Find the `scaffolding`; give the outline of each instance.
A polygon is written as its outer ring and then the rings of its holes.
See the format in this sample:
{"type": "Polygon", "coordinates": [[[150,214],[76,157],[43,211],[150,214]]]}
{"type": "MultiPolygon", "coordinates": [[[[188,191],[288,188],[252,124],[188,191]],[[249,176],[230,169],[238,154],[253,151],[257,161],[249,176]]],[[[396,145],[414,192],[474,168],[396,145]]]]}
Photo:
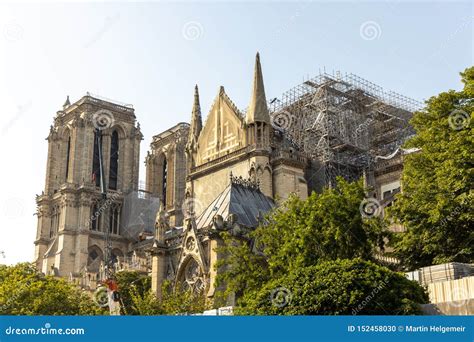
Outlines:
{"type": "Polygon", "coordinates": [[[289,137],[311,161],[310,175],[311,182],[310,187],[316,189],[333,185],[336,177],[341,176],[349,180],[359,179],[365,172],[371,173],[376,156],[386,156],[395,151],[413,132],[409,122],[413,112],[422,107],[419,102],[394,92],[387,92],[381,87],[353,74],[342,75],[338,72],[334,75],[323,73],[310,79],[284,93],[281,98],[272,100],[269,105],[272,121],[275,127],[286,132],[289,137]]]}

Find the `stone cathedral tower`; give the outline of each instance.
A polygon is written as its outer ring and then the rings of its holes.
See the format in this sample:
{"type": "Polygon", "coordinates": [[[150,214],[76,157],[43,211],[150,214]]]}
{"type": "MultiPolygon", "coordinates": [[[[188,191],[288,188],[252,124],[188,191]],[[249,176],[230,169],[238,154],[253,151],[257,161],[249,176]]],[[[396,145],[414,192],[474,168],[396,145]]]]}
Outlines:
{"type": "Polygon", "coordinates": [[[130,241],[122,230],[122,210],[125,194],[138,189],[140,142],[143,138],[132,107],[115,103],[88,94],[72,105],[68,98],[62,110],[58,111],[48,137],[48,151],[45,188],[41,195],[37,196],[37,207],[38,223],[35,244],[35,261],[39,270],[45,273],[76,279],[86,272],[92,273],[98,272],[105,252],[104,232],[108,229],[111,234],[112,257],[123,257],[128,251],[130,241]],[[95,136],[96,127],[102,130],[103,157],[108,201],[104,204],[100,203],[98,148],[95,136]]]}

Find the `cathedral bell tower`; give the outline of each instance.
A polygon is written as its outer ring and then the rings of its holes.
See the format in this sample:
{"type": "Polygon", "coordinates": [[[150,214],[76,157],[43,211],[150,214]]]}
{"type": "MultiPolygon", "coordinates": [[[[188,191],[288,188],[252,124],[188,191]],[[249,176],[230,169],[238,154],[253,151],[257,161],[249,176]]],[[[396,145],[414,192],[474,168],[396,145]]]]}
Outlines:
{"type": "Polygon", "coordinates": [[[38,269],[45,273],[77,279],[85,272],[98,272],[104,258],[105,250],[105,231],[110,231],[113,258],[123,257],[127,252],[130,241],[123,236],[122,219],[122,208],[125,194],[138,189],[140,142],[143,138],[132,106],[119,104],[88,94],[71,105],[69,96],[62,109],[58,111],[47,138],[48,150],[45,185],[44,190],[36,199],[38,220],[35,244],[35,261],[38,269]],[[97,128],[102,131],[102,144],[107,200],[105,204],[100,202],[98,141],[95,137],[97,128]]]}

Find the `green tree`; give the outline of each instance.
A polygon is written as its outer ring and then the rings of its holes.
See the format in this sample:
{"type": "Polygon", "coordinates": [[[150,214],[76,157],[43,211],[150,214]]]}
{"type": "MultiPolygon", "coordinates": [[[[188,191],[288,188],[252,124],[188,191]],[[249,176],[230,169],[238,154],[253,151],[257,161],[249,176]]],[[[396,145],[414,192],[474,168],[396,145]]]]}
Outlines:
{"type": "Polygon", "coordinates": [[[365,194],[361,181],[350,183],[340,178],[335,189],[327,189],[321,194],[314,193],[305,200],[293,197],[269,214],[265,222],[247,236],[236,237],[228,233],[222,233],[224,244],[219,251],[224,256],[218,264],[220,271],[217,278],[219,288],[223,289],[217,298],[222,301],[232,292],[238,298],[236,312],[240,314],[276,314],[297,315],[322,314],[415,314],[420,312],[418,303],[426,303],[427,296],[422,287],[399,274],[375,263],[374,253],[383,249],[384,240],[388,235],[384,222],[378,218],[363,218],[359,209],[365,194]]]}
{"type": "Polygon", "coordinates": [[[148,295],[151,290],[151,278],[148,276],[135,271],[119,271],[116,275],[119,292],[121,300],[120,302],[122,314],[129,315],[138,315],[143,314],[137,309],[136,305],[139,300],[147,299],[151,300],[148,295]],[[136,304],[134,301],[134,297],[137,302],[136,304]]]}
{"type": "Polygon", "coordinates": [[[117,273],[117,281],[121,298],[122,309],[122,313],[129,315],[175,315],[182,314],[201,313],[205,308],[205,299],[204,295],[198,295],[174,286],[169,282],[164,282],[162,290],[163,296],[160,302],[151,291],[151,280],[149,276],[145,276],[136,271],[122,271],[117,273]]]}
{"type": "Polygon", "coordinates": [[[245,291],[257,290],[265,283],[274,279],[278,279],[296,270],[315,265],[319,262],[327,260],[361,258],[371,260],[376,249],[381,249],[388,234],[382,221],[378,218],[364,219],[360,212],[360,206],[364,196],[364,189],[361,181],[349,183],[339,177],[336,189],[327,189],[321,194],[313,193],[304,201],[295,196],[290,197],[285,203],[270,214],[265,223],[249,234],[248,239],[237,243],[234,238],[224,234],[225,246],[220,251],[227,257],[219,262],[217,266],[223,269],[217,279],[219,286],[225,284],[227,289],[226,294],[232,292],[239,296],[245,291]]]}
{"type": "Polygon", "coordinates": [[[164,314],[171,315],[182,314],[186,314],[201,313],[207,308],[206,303],[206,298],[204,293],[193,293],[192,291],[183,289],[179,286],[173,287],[170,282],[165,282],[163,285],[163,299],[161,305],[164,314]]]}
{"type": "Polygon", "coordinates": [[[45,276],[38,272],[32,264],[26,263],[22,263],[14,266],[0,266],[0,314],[5,315],[87,315],[106,314],[107,312],[94,303],[89,294],[79,289],[65,280],[51,276],[45,276]]]}
{"type": "MultiPolygon", "coordinates": [[[[108,314],[108,307],[102,308],[93,301],[91,293],[83,290],[61,278],[50,276],[45,276],[37,271],[33,264],[23,263],[12,266],[0,266],[0,315],[103,315],[108,314]]],[[[164,284],[164,293],[161,303],[151,291],[150,277],[131,271],[117,272],[117,281],[121,297],[122,313],[130,315],[190,314],[205,311],[205,295],[196,295],[184,290],[176,289],[169,283],[164,284]]]]}
{"type": "Polygon", "coordinates": [[[352,314],[367,315],[394,315],[421,314],[419,303],[426,303],[429,299],[423,288],[413,281],[408,280],[405,276],[371,262],[358,259],[349,260],[345,259],[338,259],[334,261],[325,261],[316,265],[293,270],[289,274],[277,279],[273,279],[260,288],[252,291],[245,292],[239,302],[238,314],[293,315],[348,315],[352,314]]]}
{"type": "Polygon", "coordinates": [[[449,90],[429,99],[424,110],[415,113],[411,122],[417,134],[405,144],[405,148],[415,148],[420,150],[405,157],[402,179],[402,193],[398,195],[397,200],[390,214],[407,228],[404,233],[394,236],[395,254],[407,268],[412,269],[424,266],[454,261],[470,263],[474,261],[473,189],[474,179],[473,159],[474,143],[474,66],[461,73],[464,88],[460,91],[449,90]]]}
{"type": "Polygon", "coordinates": [[[206,309],[206,300],[204,294],[196,294],[188,290],[181,289],[180,287],[174,287],[170,282],[166,281],[163,285],[162,290],[163,295],[161,303],[150,290],[140,293],[136,287],[130,287],[131,304],[135,313],[141,315],[175,315],[201,313],[206,309]]]}
{"type": "Polygon", "coordinates": [[[129,292],[130,296],[131,304],[134,314],[141,315],[159,315],[164,314],[161,304],[153,293],[149,290],[145,292],[141,292],[135,287],[131,287],[129,292]]]}

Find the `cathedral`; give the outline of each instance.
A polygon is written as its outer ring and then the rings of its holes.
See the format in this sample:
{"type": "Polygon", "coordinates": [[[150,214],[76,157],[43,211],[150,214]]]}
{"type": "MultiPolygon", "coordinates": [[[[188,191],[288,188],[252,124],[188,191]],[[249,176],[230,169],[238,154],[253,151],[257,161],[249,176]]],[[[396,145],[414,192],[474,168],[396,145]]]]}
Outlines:
{"type": "Polygon", "coordinates": [[[146,180],[144,189],[139,186],[140,143],[143,138],[133,107],[90,94],[71,104],[69,98],[55,117],[48,136],[48,154],[44,192],[36,197],[38,222],[35,244],[35,263],[41,272],[67,278],[84,288],[94,289],[103,277],[105,268],[111,265],[117,270],[136,270],[152,276],[152,289],[161,299],[161,285],[166,280],[212,298],[215,292],[216,264],[222,256],[216,251],[222,242],[219,232],[226,231],[237,237],[258,226],[266,213],[293,194],[305,199],[309,193],[334,185],[336,175],[351,179],[363,178],[370,189],[369,200],[379,209],[390,205],[394,194],[400,191],[400,177],[404,152],[399,148],[401,141],[412,133],[408,123],[412,111],[400,101],[396,103],[389,98],[372,95],[374,90],[352,74],[347,77],[323,75],[287,92],[279,99],[267,100],[260,57],[257,53],[248,107],[240,111],[221,85],[203,124],[198,86],[194,90],[194,99],[189,123],[180,123],[153,137],[145,158],[146,180]]]}

